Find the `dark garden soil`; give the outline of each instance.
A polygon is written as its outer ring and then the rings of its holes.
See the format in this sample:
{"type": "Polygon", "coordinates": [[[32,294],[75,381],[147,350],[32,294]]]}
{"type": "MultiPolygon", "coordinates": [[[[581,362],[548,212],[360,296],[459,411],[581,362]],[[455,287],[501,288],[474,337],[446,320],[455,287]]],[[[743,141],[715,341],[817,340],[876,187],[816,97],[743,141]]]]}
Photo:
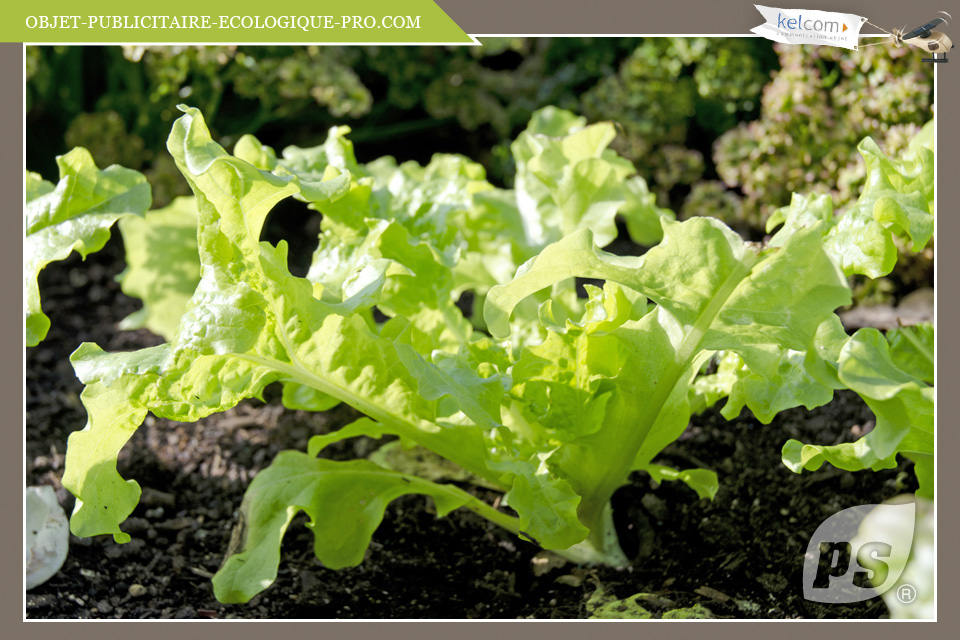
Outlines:
{"type": "MultiPolygon", "coordinates": [[[[267,402],[247,401],[232,410],[190,425],[149,418],[120,455],[119,472],[143,486],[143,500],[124,527],[134,539],[120,546],[107,536],[72,540],[69,556],[61,572],[26,596],[28,618],[584,618],[586,601],[598,585],[622,598],[641,592],[657,594],[661,605],[689,606],[699,602],[718,617],[875,618],[887,615],[880,599],[849,605],[821,605],[802,598],[801,563],[809,537],[826,517],[846,507],[880,501],[914,488],[905,467],[879,473],[852,474],[828,468],[798,477],[781,464],[779,450],[789,437],[826,444],[851,440],[872,426],[872,414],[855,395],[841,394],[826,408],[785,412],[772,425],[762,425],[747,414],[729,423],[713,412],[694,418],[685,435],[662,455],[663,462],[684,468],[699,466],[717,470],[722,485],[715,501],[699,500],[691,490],[668,482],[656,488],[639,473],[613,500],[625,550],[635,558],[631,568],[583,570],[567,565],[537,576],[532,561],[539,550],[467,511],[437,520],[425,499],[411,496],[392,503],[361,566],[336,572],[322,567],[312,554],[311,535],[299,517],[288,532],[277,582],[247,605],[221,605],[214,599],[209,578],[223,560],[238,506],[249,480],[282,449],[305,450],[309,436],[329,431],[357,417],[352,409],[341,407],[321,415],[282,409],[276,389],[268,389],[267,402]]],[[[60,486],[67,436],[86,422],[78,396],[81,389],[67,358],[81,341],[95,341],[107,350],[127,350],[160,343],[148,331],[120,332],[115,325],[140,304],[122,295],[113,278],[122,267],[122,248],[116,239],[84,263],[74,258],[46,268],[40,280],[45,310],[53,321],[48,339],[26,353],[26,483],[52,485],[69,514],[74,498],[60,486]]],[[[369,454],[379,443],[357,438],[327,451],[344,459],[369,454]]]]}

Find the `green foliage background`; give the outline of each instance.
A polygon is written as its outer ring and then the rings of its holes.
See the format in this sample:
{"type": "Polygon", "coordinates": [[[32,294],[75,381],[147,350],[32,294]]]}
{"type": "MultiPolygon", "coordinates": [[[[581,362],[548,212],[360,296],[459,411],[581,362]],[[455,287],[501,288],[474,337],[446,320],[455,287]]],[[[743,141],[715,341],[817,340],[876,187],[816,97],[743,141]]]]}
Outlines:
{"type": "Polygon", "coordinates": [[[858,196],[865,172],[855,144],[865,136],[873,136],[887,153],[896,154],[932,115],[933,71],[908,50],[881,46],[854,52],[831,47],[783,46],[752,38],[488,38],[481,47],[184,47],[27,47],[27,168],[48,176],[56,173],[50,158],[75,146],[87,147],[100,167],[115,163],[144,171],[154,188],[155,205],[162,206],[188,191],[162,146],[179,103],[186,102],[204,111],[216,140],[229,149],[243,133],[252,133],[275,148],[320,143],[331,125],[349,124],[361,160],[387,155],[426,162],[434,151],[458,152],[481,161],[493,183],[504,183],[514,173],[508,147],[536,109],[550,104],[581,113],[591,122],[611,120],[619,127],[616,150],[635,163],[661,205],[679,211],[681,220],[696,215],[717,216],[751,239],[763,238],[763,221],[795,191],[832,193],[841,209],[858,196]]]}

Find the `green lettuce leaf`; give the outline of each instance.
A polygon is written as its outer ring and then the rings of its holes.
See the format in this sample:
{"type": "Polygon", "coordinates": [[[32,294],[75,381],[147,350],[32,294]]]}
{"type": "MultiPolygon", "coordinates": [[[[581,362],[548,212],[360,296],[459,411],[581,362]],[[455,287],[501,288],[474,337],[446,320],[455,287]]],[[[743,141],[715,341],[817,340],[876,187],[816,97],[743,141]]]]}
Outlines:
{"type": "Polygon", "coordinates": [[[649,192],[647,185],[642,177],[634,176],[624,182],[625,203],[618,213],[625,221],[629,236],[635,243],[646,246],[653,246],[662,240],[663,234],[661,219],[675,220],[676,216],[671,210],[658,207],[656,203],[656,195],[649,192]]]}
{"type": "Polygon", "coordinates": [[[40,271],[51,262],[62,260],[74,251],[84,257],[103,248],[110,236],[110,228],[116,220],[126,216],[140,216],[151,206],[151,189],[143,174],[114,165],[99,171],[89,152],[82,148],[77,148],[57,159],[61,178],[56,186],[43,180],[35,173],[27,172],[25,179],[26,204],[25,211],[25,236],[23,279],[26,302],[25,310],[26,346],[35,346],[45,338],[51,322],[42,311],[37,277],[40,271]]]}
{"type": "Polygon", "coordinates": [[[78,497],[70,523],[71,532],[79,536],[112,534],[117,542],[127,542],[131,537],[120,530],[119,523],[126,519],[137,505],[141,492],[137,482],[123,479],[116,470],[117,455],[146,416],[149,403],[157,398],[157,383],[161,372],[172,356],[168,345],[144,349],[132,354],[107,354],[94,345],[85,343],[70,357],[78,376],[86,386],[80,397],[89,416],[84,430],[72,433],[68,440],[68,460],[61,483],[78,497]],[[83,457],[81,464],[76,464],[76,452],[80,452],[83,457]]]}
{"type": "Polygon", "coordinates": [[[912,376],[930,385],[934,384],[935,349],[934,328],[930,322],[910,327],[902,327],[887,332],[886,336],[890,346],[890,355],[897,367],[912,376]]]}
{"type": "Polygon", "coordinates": [[[701,372],[695,379],[691,386],[689,400],[693,413],[699,414],[723,398],[729,395],[738,378],[738,373],[745,369],[743,362],[735,353],[719,352],[716,356],[716,371],[712,373],[701,372]]]}
{"type": "Polygon", "coordinates": [[[290,523],[302,509],[309,517],[308,528],[314,532],[314,553],[327,568],[336,569],[360,565],[374,532],[382,520],[387,504],[402,495],[419,494],[433,498],[438,517],[469,504],[476,506],[480,501],[455,486],[436,484],[414,476],[391,471],[365,460],[335,461],[320,459],[296,451],[283,451],[251,482],[240,509],[241,532],[237,551],[231,554],[213,578],[214,593],[219,601],[226,603],[246,602],[275,580],[279,566],[281,541],[290,523]]]}
{"type": "Polygon", "coordinates": [[[857,146],[866,163],[867,182],[856,204],[840,217],[833,217],[833,203],[828,196],[794,196],[790,206],[779,210],[767,222],[768,233],[781,223],[784,227],[772,238],[771,245],[783,244],[797,229],[808,226],[811,220],[824,220],[825,245],[831,256],[847,275],[860,274],[876,278],[889,274],[897,262],[898,242],[908,245],[914,252],[922,252],[934,234],[934,153],[931,121],[910,143],[908,151],[899,159],[888,158],[871,138],[866,138],[857,146]]]}
{"type": "Polygon", "coordinates": [[[333,167],[340,173],[350,173],[355,176],[361,176],[366,174],[356,159],[352,142],[346,137],[350,130],[348,126],[331,127],[324,143],[314,148],[287,147],[283,150],[282,157],[278,159],[274,150],[248,134],[241,137],[235,146],[234,155],[238,158],[246,161],[260,169],[273,172],[278,171],[312,182],[319,182],[326,179],[328,167],[333,167]]]}
{"type": "Polygon", "coordinates": [[[200,263],[197,245],[197,205],[195,197],[179,197],[166,207],[150,211],[142,218],[130,217],[121,219],[118,225],[123,236],[127,268],[118,278],[124,293],[143,301],[143,308],[123,320],[120,327],[124,329],[146,328],[170,341],[174,339],[179,322],[200,280],[200,263]]]}
{"type": "Polygon", "coordinates": [[[716,472],[705,469],[699,469],[677,470],[660,465],[648,465],[640,470],[648,472],[653,480],[658,483],[665,481],[681,481],[695,491],[700,499],[713,499],[719,489],[719,482],[716,472]]]}
{"type": "MultiPolygon", "coordinates": [[[[866,469],[876,470],[897,467],[896,455],[903,455],[915,462],[915,471],[920,481],[919,495],[933,498],[934,387],[898,365],[905,362],[913,365],[914,359],[903,360],[903,354],[894,356],[901,346],[903,331],[891,337],[895,347],[876,329],[861,329],[852,336],[840,352],[837,373],[841,382],[862,397],[876,416],[876,427],[856,442],[824,446],[804,444],[792,439],[785,444],[782,454],[784,463],[794,472],[819,469],[825,461],[843,470],[856,471],[866,469]]],[[[933,331],[921,333],[930,337],[926,347],[932,348],[933,331]]]]}
{"type": "MultiPolygon", "coordinates": [[[[576,229],[592,228],[605,245],[616,235],[615,216],[623,216],[632,234],[651,245],[661,238],[660,217],[673,218],[672,212],[658,208],[641,178],[623,179],[635,172],[630,164],[607,148],[615,132],[610,123],[587,126],[585,120],[561,109],[549,108],[534,113],[529,126],[512,146],[517,166],[516,190],[496,189],[486,181],[483,167],[459,155],[436,154],[425,167],[413,162],[398,164],[389,156],[362,166],[356,160],[344,127],[332,129],[325,144],[309,149],[287,148],[281,158],[248,135],[237,144],[237,155],[278,176],[294,175],[306,181],[349,172],[355,178],[344,197],[311,204],[323,214],[321,236],[308,276],[327,300],[341,297],[344,285],[375,261],[387,261],[391,266],[379,272],[383,286],[377,293],[377,309],[391,317],[402,314],[423,329],[413,310],[422,307],[441,312],[455,344],[468,337],[455,305],[464,291],[472,291],[482,308],[482,297],[491,286],[509,281],[520,264],[534,256],[547,244],[576,229]]],[[[527,335],[543,337],[534,305],[523,305],[518,314],[527,335]]],[[[554,295],[565,301],[575,315],[581,311],[571,286],[554,295]]],[[[475,328],[484,328],[479,313],[472,318],[475,328]]]]}
{"type": "MultiPolygon", "coordinates": [[[[619,319],[602,332],[577,336],[576,351],[555,332],[542,347],[527,350],[547,364],[553,361],[570,371],[576,400],[596,413],[579,419],[571,440],[549,457],[548,462],[583,497],[579,509],[580,519],[593,531],[603,531],[599,519],[611,493],[625,481],[631,468],[646,468],[662,449],[680,435],[690,417],[690,386],[701,365],[715,350],[735,353],[756,373],[774,381],[788,350],[804,352],[813,346],[818,327],[851,298],[845,279],[822,248],[819,226],[799,230],[780,247],[762,250],[745,242],[718,221],[698,217],[682,223],[663,221],[664,240],[640,258],[613,256],[597,248],[589,231],[579,231],[546,248],[539,256],[522,266],[513,283],[492,288],[486,299],[485,316],[490,331],[497,337],[510,332],[510,313],[523,299],[559,281],[576,276],[614,281],[657,304],[638,319],[619,319]]],[[[559,381],[565,378],[539,364],[529,370],[559,381]]],[[[568,428],[561,420],[551,425],[550,437],[560,439],[568,428]]],[[[523,369],[514,368],[515,383],[532,376],[523,369]]],[[[547,393],[541,391],[529,405],[534,408],[547,393]]]]}
{"type": "Polygon", "coordinates": [[[776,373],[771,377],[762,376],[752,371],[742,364],[733,373],[735,380],[729,390],[729,398],[720,413],[726,418],[732,419],[739,415],[744,406],[749,406],[755,417],[763,424],[769,424],[779,412],[802,405],[809,410],[827,404],[833,397],[833,388],[822,384],[808,371],[808,352],[771,346],[771,358],[780,361],[776,373]]]}
{"type": "Polygon", "coordinates": [[[635,172],[633,166],[607,149],[616,135],[613,123],[603,123],[584,126],[585,120],[550,106],[533,115],[530,126],[510,145],[516,165],[515,189],[517,202],[529,244],[535,246],[544,246],[580,229],[592,229],[599,245],[606,245],[616,237],[615,216],[625,203],[621,181],[635,172]]]}
{"type": "Polygon", "coordinates": [[[334,397],[303,384],[288,381],[283,384],[282,401],[283,406],[289,409],[321,412],[331,409],[340,404],[340,400],[334,397]]]}

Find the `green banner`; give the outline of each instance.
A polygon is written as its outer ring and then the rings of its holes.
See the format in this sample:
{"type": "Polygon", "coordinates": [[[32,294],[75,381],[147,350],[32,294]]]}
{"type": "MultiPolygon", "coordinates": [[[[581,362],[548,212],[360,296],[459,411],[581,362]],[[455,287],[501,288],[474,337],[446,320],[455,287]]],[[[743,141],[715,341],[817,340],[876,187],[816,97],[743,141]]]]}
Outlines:
{"type": "Polygon", "coordinates": [[[0,26],[2,42],[53,43],[313,43],[329,44],[342,43],[474,44],[474,40],[465,34],[433,0],[353,0],[347,3],[291,1],[283,2],[283,10],[250,0],[240,0],[228,3],[168,0],[153,7],[117,0],[79,3],[75,1],[52,0],[12,9],[12,18],[0,26]]]}

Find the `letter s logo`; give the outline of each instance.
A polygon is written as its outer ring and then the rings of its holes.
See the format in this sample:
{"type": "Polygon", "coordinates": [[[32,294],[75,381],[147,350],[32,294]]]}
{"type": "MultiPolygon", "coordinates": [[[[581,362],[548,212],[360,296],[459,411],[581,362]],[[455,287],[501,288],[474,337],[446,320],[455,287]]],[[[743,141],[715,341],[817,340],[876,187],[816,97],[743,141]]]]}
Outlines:
{"type": "Polygon", "coordinates": [[[898,504],[866,505],[845,509],[833,515],[820,525],[809,542],[804,560],[803,575],[804,598],[813,601],[827,603],[847,603],[865,600],[881,594],[895,585],[905,566],[912,544],[916,507],[914,502],[898,504]],[[869,539],[865,538],[858,530],[869,531],[869,539]]]}

